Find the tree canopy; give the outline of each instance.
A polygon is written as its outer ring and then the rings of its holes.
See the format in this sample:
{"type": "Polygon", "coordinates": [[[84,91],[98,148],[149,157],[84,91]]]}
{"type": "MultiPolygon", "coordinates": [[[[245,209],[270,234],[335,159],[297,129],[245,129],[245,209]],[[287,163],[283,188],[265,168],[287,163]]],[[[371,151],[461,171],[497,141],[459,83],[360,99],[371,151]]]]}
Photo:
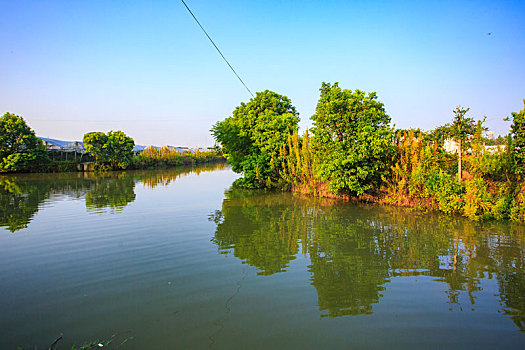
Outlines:
{"type": "Polygon", "coordinates": [[[91,132],[84,135],[83,140],[86,150],[94,156],[97,163],[100,164],[108,164],[113,168],[120,168],[125,169],[130,163],[133,156],[133,152],[134,140],[121,131],[110,131],[106,134],[99,132],[91,132]]]}
{"type": "Polygon", "coordinates": [[[107,158],[105,147],[107,140],[107,135],[102,132],[91,132],[84,135],[83,140],[86,151],[92,154],[96,162],[106,162],[107,158]]]}
{"type": "Polygon", "coordinates": [[[36,137],[35,133],[26,123],[23,118],[17,115],[9,113],[5,113],[0,119],[0,171],[35,171],[50,161],[45,147],[40,139],[36,137]]]}
{"type": "Polygon", "coordinates": [[[320,89],[320,97],[316,109],[316,113],[311,117],[314,123],[312,144],[319,166],[319,175],[321,179],[328,182],[331,191],[337,194],[358,195],[370,192],[381,181],[381,174],[385,172],[393,153],[392,136],[392,131],[389,126],[390,118],[385,112],[383,104],[377,100],[376,92],[368,93],[358,90],[353,91],[340,88],[338,84],[323,83],[320,89]]]}
{"type": "Polygon", "coordinates": [[[243,177],[238,183],[245,187],[255,188],[260,187],[277,187],[281,179],[279,173],[281,166],[279,151],[282,144],[287,141],[289,135],[298,129],[299,116],[295,108],[287,97],[271,91],[258,92],[248,103],[243,103],[235,109],[232,116],[215,124],[211,130],[214,137],[221,145],[225,156],[235,172],[243,173],[243,177]]]}
{"type": "Polygon", "coordinates": [[[512,112],[511,136],[513,140],[514,154],[515,161],[516,173],[521,176],[525,173],[525,98],[524,101],[524,108],[519,112],[512,112]]]}
{"type": "Polygon", "coordinates": [[[450,132],[451,136],[458,145],[459,146],[458,153],[458,180],[461,181],[462,179],[462,157],[464,150],[470,146],[470,139],[474,134],[476,130],[476,122],[471,118],[465,117],[466,113],[471,109],[459,106],[453,111],[454,115],[454,118],[450,128],[450,132]]]}

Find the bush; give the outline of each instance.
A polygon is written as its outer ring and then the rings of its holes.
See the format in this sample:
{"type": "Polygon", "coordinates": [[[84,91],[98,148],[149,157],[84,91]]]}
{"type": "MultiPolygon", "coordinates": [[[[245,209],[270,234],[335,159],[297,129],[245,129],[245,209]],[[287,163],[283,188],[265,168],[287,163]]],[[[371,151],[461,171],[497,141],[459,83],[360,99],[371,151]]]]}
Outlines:
{"type": "Polygon", "coordinates": [[[318,165],[318,173],[321,179],[328,182],[329,188],[334,194],[355,196],[372,192],[378,189],[381,182],[381,178],[388,170],[394,150],[392,143],[392,131],[389,126],[390,118],[385,112],[384,105],[377,99],[377,95],[373,92],[368,94],[359,90],[354,91],[341,89],[337,83],[333,84],[323,83],[319,100],[316,109],[316,113],[311,117],[314,123],[312,143],[315,158],[318,165]]]}

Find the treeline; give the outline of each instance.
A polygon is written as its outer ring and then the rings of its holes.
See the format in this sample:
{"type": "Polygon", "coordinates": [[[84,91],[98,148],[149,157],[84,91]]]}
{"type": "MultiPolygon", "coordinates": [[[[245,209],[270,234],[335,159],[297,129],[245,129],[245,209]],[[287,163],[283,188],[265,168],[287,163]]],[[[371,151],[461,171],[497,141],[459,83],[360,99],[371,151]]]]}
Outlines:
{"type": "Polygon", "coordinates": [[[111,131],[106,134],[99,132],[93,132],[85,134],[83,140],[86,150],[95,157],[95,168],[99,170],[140,169],[149,169],[166,168],[179,166],[195,165],[225,160],[217,150],[197,151],[193,153],[187,152],[183,153],[175,149],[167,147],[163,147],[158,149],[152,146],[147,147],[139,153],[135,155],[133,148],[135,144],[133,139],[125,134],[121,131],[111,131]]]}
{"type": "Polygon", "coordinates": [[[159,149],[149,146],[132,159],[132,163],[131,165],[133,169],[149,169],[166,168],[180,166],[196,165],[201,164],[220,162],[224,162],[225,158],[216,150],[209,150],[204,152],[198,150],[193,153],[180,153],[179,151],[165,147],[159,149]]]}
{"type": "Polygon", "coordinates": [[[453,112],[454,116],[450,123],[427,132],[419,130],[394,130],[382,104],[375,93],[343,89],[337,84],[322,83],[316,113],[312,116],[313,128],[302,135],[298,134],[298,113],[287,97],[268,91],[257,93],[256,97],[236,108],[231,117],[216,123],[211,130],[234,170],[243,174],[236,184],[250,188],[277,188],[324,196],[347,198],[436,210],[449,214],[461,214],[473,220],[488,219],[510,219],[516,221],[525,221],[525,188],[524,181],[525,143],[525,109],[508,117],[512,127],[509,134],[490,143],[484,136],[484,119],[476,121],[467,116],[469,109],[458,107],[453,112]],[[487,143],[501,145],[487,147],[487,143]],[[449,151],[444,150],[447,143],[449,151]]]}
{"type": "Polygon", "coordinates": [[[195,165],[205,163],[223,161],[222,155],[215,149],[202,152],[182,152],[166,147],[159,149],[150,146],[143,151],[136,155],[133,149],[135,144],[133,139],[121,131],[97,132],[91,132],[84,135],[83,140],[87,156],[82,156],[69,161],[55,160],[42,142],[20,116],[6,112],[0,119],[0,173],[5,172],[65,172],[81,170],[80,165],[81,161],[91,160],[93,164],[93,169],[101,171],[131,169],[152,169],[186,165],[195,165]]]}

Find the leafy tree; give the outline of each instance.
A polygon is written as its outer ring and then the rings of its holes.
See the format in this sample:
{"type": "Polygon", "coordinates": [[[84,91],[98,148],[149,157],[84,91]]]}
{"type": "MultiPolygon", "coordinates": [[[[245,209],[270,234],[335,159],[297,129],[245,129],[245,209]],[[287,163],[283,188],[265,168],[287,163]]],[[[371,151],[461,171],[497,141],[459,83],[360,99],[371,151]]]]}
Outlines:
{"type": "Polygon", "coordinates": [[[133,156],[133,152],[134,140],[121,131],[110,131],[106,134],[99,132],[91,132],[84,135],[83,139],[86,150],[92,154],[95,158],[95,161],[99,164],[109,163],[112,168],[120,168],[125,169],[130,163],[133,156]]]}
{"type": "Polygon", "coordinates": [[[454,118],[450,129],[451,135],[454,141],[458,143],[458,181],[462,181],[462,157],[464,150],[468,148],[470,137],[474,135],[476,129],[476,125],[474,119],[465,117],[470,108],[465,109],[459,105],[453,112],[454,114],[454,118]]]}
{"type": "Polygon", "coordinates": [[[113,168],[118,167],[125,169],[130,164],[133,154],[134,140],[121,131],[110,131],[107,135],[107,142],[105,146],[108,161],[110,162],[113,168]]]}
{"type": "Polygon", "coordinates": [[[107,161],[107,156],[105,148],[106,143],[108,138],[107,135],[102,132],[91,132],[84,135],[83,140],[85,149],[94,156],[97,163],[101,163],[107,161]]]}
{"type": "Polygon", "coordinates": [[[440,126],[433,130],[429,132],[429,137],[430,141],[435,143],[439,146],[442,147],[446,139],[450,137],[451,131],[451,126],[450,124],[447,124],[440,126]]]}
{"type": "MultiPolygon", "coordinates": [[[[525,173],[525,108],[519,112],[512,112],[512,117],[511,132],[513,148],[515,168],[515,172],[519,177],[525,173]]],[[[525,100],[523,100],[525,106],[525,100]]],[[[509,121],[509,118],[505,119],[509,121]]]]}
{"type": "Polygon", "coordinates": [[[271,91],[258,92],[248,103],[243,103],[235,109],[232,116],[227,118],[223,121],[218,122],[212,127],[211,131],[216,141],[220,143],[224,154],[235,172],[243,173],[243,177],[237,183],[243,186],[252,188],[279,186],[281,181],[279,173],[281,169],[281,161],[279,152],[281,145],[287,141],[289,135],[297,130],[299,119],[297,111],[288,98],[271,91]]]}
{"type": "Polygon", "coordinates": [[[316,112],[312,117],[314,123],[312,144],[319,166],[319,174],[323,181],[329,181],[329,189],[336,194],[359,195],[369,192],[380,183],[381,177],[386,171],[393,154],[392,131],[389,126],[390,118],[385,112],[383,104],[377,100],[377,96],[375,92],[367,94],[359,89],[354,91],[341,89],[338,84],[323,83],[320,92],[320,98],[317,105],[316,112]]]}
{"type": "Polygon", "coordinates": [[[33,171],[37,170],[49,162],[49,157],[46,149],[41,140],[37,138],[34,132],[26,123],[23,118],[17,115],[9,113],[5,113],[0,119],[0,171],[33,171]]]}
{"type": "Polygon", "coordinates": [[[483,143],[486,145],[505,145],[506,143],[506,139],[504,136],[500,135],[498,135],[498,137],[494,139],[490,139],[486,137],[482,137],[483,143]]]}

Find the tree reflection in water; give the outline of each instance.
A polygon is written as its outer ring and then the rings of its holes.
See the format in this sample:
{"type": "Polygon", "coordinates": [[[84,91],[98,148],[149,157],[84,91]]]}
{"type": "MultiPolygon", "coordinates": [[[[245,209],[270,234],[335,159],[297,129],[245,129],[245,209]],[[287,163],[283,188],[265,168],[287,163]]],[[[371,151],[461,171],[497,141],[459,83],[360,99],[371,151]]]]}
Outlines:
{"type": "Polygon", "coordinates": [[[121,211],[130,203],[134,201],[136,196],[134,191],[135,183],[135,179],[134,178],[123,173],[117,174],[110,173],[110,175],[96,177],[93,181],[93,186],[86,194],[85,199],[86,207],[89,211],[96,212],[107,209],[115,211],[121,211]]]}
{"type": "Polygon", "coordinates": [[[401,276],[425,275],[447,284],[447,293],[451,311],[458,311],[466,307],[474,309],[481,279],[496,279],[499,286],[502,311],[509,316],[521,331],[525,331],[525,270],[523,226],[514,226],[509,223],[474,223],[462,218],[412,212],[399,208],[358,206],[327,199],[303,198],[286,193],[269,193],[232,188],[227,193],[221,209],[209,217],[217,225],[213,240],[222,254],[231,254],[257,269],[259,275],[270,275],[286,271],[290,262],[300,253],[308,257],[311,263],[308,268],[311,275],[311,283],[317,290],[319,308],[324,316],[334,317],[348,315],[370,314],[390,279],[401,276]],[[468,305],[461,305],[460,294],[468,295],[468,305]]]}
{"type": "Polygon", "coordinates": [[[78,173],[74,174],[34,174],[12,175],[4,175],[0,176],[0,227],[4,227],[12,233],[27,227],[34,216],[43,205],[43,203],[61,199],[64,197],[79,198],[83,197],[92,186],[92,181],[85,179],[83,174],[78,173]]]}
{"type": "Polygon", "coordinates": [[[157,171],[139,171],[92,173],[29,174],[0,175],[0,227],[4,227],[12,233],[28,227],[35,214],[46,204],[50,204],[65,197],[73,199],[83,199],[89,212],[99,212],[103,211],[116,212],[122,211],[128,204],[134,201],[136,197],[134,189],[137,182],[142,184],[146,187],[167,186],[183,176],[222,169],[226,167],[226,163],[220,163],[193,167],[182,167],[173,169],[157,171]]]}

